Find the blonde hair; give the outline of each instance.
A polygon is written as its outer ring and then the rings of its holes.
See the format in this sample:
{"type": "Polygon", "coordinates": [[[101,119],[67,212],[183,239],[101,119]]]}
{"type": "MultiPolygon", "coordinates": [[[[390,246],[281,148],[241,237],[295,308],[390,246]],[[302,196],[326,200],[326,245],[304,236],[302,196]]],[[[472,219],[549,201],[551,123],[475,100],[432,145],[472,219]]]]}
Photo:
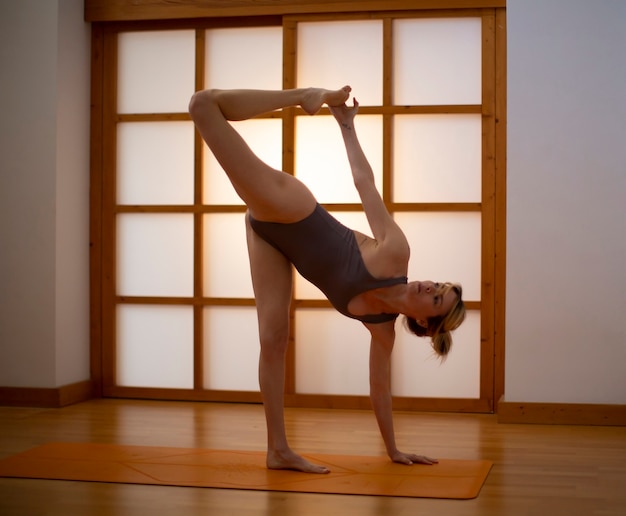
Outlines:
{"type": "Polygon", "coordinates": [[[439,288],[442,296],[452,290],[457,294],[456,301],[446,315],[434,317],[427,320],[428,327],[421,326],[415,319],[409,317],[405,317],[405,324],[410,331],[418,336],[430,336],[432,341],[431,345],[437,356],[444,360],[450,351],[452,344],[452,339],[451,332],[460,326],[464,320],[466,315],[466,311],[464,303],[462,299],[462,288],[459,284],[445,283],[439,288]]]}

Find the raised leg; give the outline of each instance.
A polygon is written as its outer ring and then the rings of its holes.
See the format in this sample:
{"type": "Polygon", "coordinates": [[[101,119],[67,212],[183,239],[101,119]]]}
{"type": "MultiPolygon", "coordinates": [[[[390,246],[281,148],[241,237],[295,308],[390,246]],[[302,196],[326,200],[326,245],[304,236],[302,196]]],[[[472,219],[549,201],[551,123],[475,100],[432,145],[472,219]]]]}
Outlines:
{"type": "Polygon", "coordinates": [[[313,473],[327,473],[328,469],[310,463],[292,451],[288,444],[284,422],[284,394],[285,364],[289,330],[289,309],[292,287],[292,273],[290,264],[284,256],[254,233],[247,221],[246,225],[249,255],[258,315],[261,348],[259,366],[259,379],[266,419],[268,444],[267,459],[267,467],[271,469],[290,469],[313,473]]]}
{"type": "Polygon", "coordinates": [[[311,114],[316,113],[324,103],[331,105],[342,105],[347,99],[351,88],[345,87],[339,90],[326,90],[313,88],[275,91],[251,90],[205,90],[194,94],[191,100],[189,110],[195,124],[203,138],[222,166],[238,194],[248,207],[251,215],[260,220],[280,222],[294,222],[302,219],[313,211],[316,201],[309,189],[294,177],[272,168],[257,157],[228,121],[247,119],[263,113],[285,107],[298,105],[311,114]]]}

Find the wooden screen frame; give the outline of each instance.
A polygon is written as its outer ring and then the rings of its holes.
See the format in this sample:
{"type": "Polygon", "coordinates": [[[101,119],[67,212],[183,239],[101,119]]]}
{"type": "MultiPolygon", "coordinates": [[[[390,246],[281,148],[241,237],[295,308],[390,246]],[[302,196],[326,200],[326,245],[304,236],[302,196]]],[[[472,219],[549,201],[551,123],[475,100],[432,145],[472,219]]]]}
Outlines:
{"type": "MultiPolygon", "coordinates": [[[[208,306],[254,306],[254,299],[202,298],[202,219],[205,213],[244,212],[245,206],[202,205],[202,156],[204,143],[196,132],[195,146],[195,185],[194,204],[189,206],[116,206],[115,198],[116,123],[123,121],[190,120],[188,113],[121,115],[116,114],[117,33],[134,30],[196,29],[196,90],[204,87],[204,30],[211,27],[283,26],[283,88],[296,86],[296,25],[302,21],[383,19],[383,106],[361,108],[360,113],[383,115],[383,189],[385,202],[390,211],[481,211],[482,239],[481,301],[468,301],[468,309],[481,309],[481,356],[480,395],[479,399],[417,398],[394,397],[395,409],[470,412],[493,412],[504,389],[504,326],[506,215],[505,132],[506,84],[505,11],[501,2],[487,2],[497,6],[458,9],[456,4],[476,4],[482,2],[440,2],[449,6],[442,9],[391,10],[390,2],[368,2],[369,9],[362,7],[354,12],[330,15],[322,9],[312,14],[308,11],[285,15],[278,10],[288,2],[280,2],[272,7],[278,12],[225,18],[220,14],[201,19],[171,19],[97,22],[92,25],[91,229],[91,372],[99,396],[206,401],[261,402],[260,393],[202,389],[203,307],[208,306]],[[391,130],[393,115],[399,113],[481,113],[483,138],[482,183],[482,203],[393,203],[391,199],[391,130]],[[482,20],[482,104],[478,106],[391,106],[391,26],[393,18],[454,17],[480,16],[482,20]],[[194,217],[194,294],[191,299],[115,296],[115,218],[118,213],[191,213],[194,217]],[[122,387],[115,383],[115,311],[119,303],[192,305],[194,312],[194,389],[165,389],[122,387]]],[[[287,406],[312,407],[370,408],[368,396],[308,395],[295,393],[295,349],[293,323],[287,368],[285,402],[287,406]]],[[[291,174],[294,168],[295,119],[303,112],[292,108],[265,117],[281,117],[283,125],[283,169],[291,174]]],[[[293,300],[291,311],[292,324],[298,307],[331,307],[327,301],[293,300]]],[[[360,204],[333,204],[326,207],[339,211],[360,211],[360,204]]],[[[86,0],[86,16],[89,8],[99,2],[86,0]]],[[[120,6],[121,0],[106,5],[120,6]]]]}

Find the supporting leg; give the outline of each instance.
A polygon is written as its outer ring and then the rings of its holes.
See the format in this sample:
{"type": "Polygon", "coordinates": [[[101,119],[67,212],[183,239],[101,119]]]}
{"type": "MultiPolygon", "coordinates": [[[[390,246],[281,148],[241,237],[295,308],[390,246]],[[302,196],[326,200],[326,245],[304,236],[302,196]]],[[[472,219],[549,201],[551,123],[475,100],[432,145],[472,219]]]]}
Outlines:
{"type": "Polygon", "coordinates": [[[267,465],[268,469],[290,469],[313,473],[327,473],[328,469],[310,463],[296,453],[289,447],[284,424],[284,410],[285,364],[289,330],[289,309],[292,287],[292,273],[290,264],[283,255],[259,237],[247,223],[247,234],[249,254],[258,315],[261,349],[259,365],[259,379],[266,419],[268,444],[267,465]]]}

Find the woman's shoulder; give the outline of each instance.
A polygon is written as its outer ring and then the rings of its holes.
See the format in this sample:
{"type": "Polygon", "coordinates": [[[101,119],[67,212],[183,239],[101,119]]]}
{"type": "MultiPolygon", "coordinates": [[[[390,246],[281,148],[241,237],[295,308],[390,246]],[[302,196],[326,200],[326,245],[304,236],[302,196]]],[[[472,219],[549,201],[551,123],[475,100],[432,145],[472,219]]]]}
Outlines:
{"type": "Polygon", "coordinates": [[[410,251],[407,241],[404,237],[396,239],[395,238],[387,239],[381,243],[375,239],[359,232],[355,231],[355,235],[361,255],[367,269],[374,277],[381,278],[386,278],[400,276],[406,276],[408,268],[408,263],[410,251]]]}

